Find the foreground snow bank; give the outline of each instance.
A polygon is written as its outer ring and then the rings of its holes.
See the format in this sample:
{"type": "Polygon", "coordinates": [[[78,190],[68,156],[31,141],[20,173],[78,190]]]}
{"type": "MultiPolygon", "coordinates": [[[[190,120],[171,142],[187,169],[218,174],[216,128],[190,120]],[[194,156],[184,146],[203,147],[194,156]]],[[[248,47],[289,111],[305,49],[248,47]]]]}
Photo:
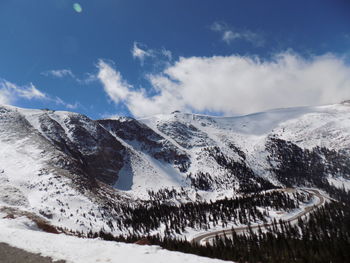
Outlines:
{"type": "Polygon", "coordinates": [[[224,262],[224,261],[206,258],[193,255],[176,252],[167,251],[157,246],[140,246],[138,245],[104,241],[97,239],[84,239],[61,234],[57,235],[38,231],[35,230],[35,224],[24,218],[19,218],[15,220],[0,219],[0,242],[4,242],[12,246],[34,253],[40,253],[41,255],[50,257],[54,260],[65,260],[69,263],[116,262],[141,263],[154,263],[158,262],[177,263],[190,262],[207,263],[224,262]]]}

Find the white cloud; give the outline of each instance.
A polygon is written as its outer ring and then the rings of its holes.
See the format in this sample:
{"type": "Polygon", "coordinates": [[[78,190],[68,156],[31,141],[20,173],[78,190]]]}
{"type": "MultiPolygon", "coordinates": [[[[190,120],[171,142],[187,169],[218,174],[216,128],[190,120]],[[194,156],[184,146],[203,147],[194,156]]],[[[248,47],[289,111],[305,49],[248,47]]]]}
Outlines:
{"type": "Polygon", "coordinates": [[[228,44],[231,44],[233,41],[238,40],[243,40],[251,43],[255,45],[256,46],[261,46],[265,43],[263,39],[259,34],[252,32],[248,30],[242,30],[238,31],[231,28],[225,23],[215,22],[211,25],[210,29],[213,31],[220,33],[221,35],[222,40],[228,44]]]}
{"type": "Polygon", "coordinates": [[[151,50],[142,49],[140,46],[140,44],[136,42],[134,42],[133,47],[131,51],[133,58],[141,60],[140,61],[142,65],[147,57],[152,57],[153,55],[153,51],[151,50]]]}
{"type": "Polygon", "coordinates": [[[97,81],[98,81],[98,79],[96,75],[97,74],[89,73],[85,73],[85,78],[81,79],[75,79],[80,83],[85,84],[89,84],[94,82],[97,81]]]}
{"type": "Polygon", "coordinates": [[[102,60],[100,60],[97,66],[99,70],[98,74],[98,78],[103,85],[105,91],[109,97],[113,102],[117,104],[121,103],[126,105],[133,115],[138,116],[143,116],[158,113],[172,105],[176,108],[178,105],[178,100],[174,100],[174,92],[167,92],[166,90],[162,90],[160,94],[152,97],[148,97],[145,89],[137,90],[123,79],[120,73],[109,64],[102,60]]]}
{"type": "Polygon", "coordinates": [[[0,104],[5,105],[10,105],[12,100],[11,95],[8,90],[0,88],[0,104]]]}
{"type": "Polygon", "coordinates": [[[161,49],[161,54],[169,60],[172,60],[172,52],[164,48],[161,49]]]}
{"type": "Polygon", "coordinates": [[[0,104],[4,104],[11,105],[16,103],[19,99],[34,100],[38,100],[48,102],[52,102],[58,105],[61,105],[68,109],[75,109],[81,106],[80,103],[76,102],[73,104],[67,103],[58,97],[52,97],[48,95],[41,91],[31,83],[23,86],[19,86],[13,83],[3,79],[0,79],[0,104]]]}
{"type": "Polygon", "coordinates": [[[134,42],[133,46],[131,50],[131,53],[134,59],[138,59],[140,62],[142,66],[147,58],[155,60],[157,62],[156,64],[167,62],[172,60],[172,52],[164,48],[164,47],[160,49],[150,49],[146,47],[147,46],[138,42],[134,42]]]}
{"type": "Polygon", "coordinates": [[[61,69],[59,70],[50,70],[42,72],[41,74],[47,77],[61,78],[65,78],[67,77],[72,79],[80,84],[89,84],[97,80],[96,76],[93,74],[89,73],[85,73],[85,74],[84,78],[80,78],[75,75],[70,69],[61,69]]]}
{"type": "Polygon", "coordinates": [[[23,86],[19,86],[6,80],[0,79],[0,103],[3,104],[11,104],[13,103],[20,98],[23,98],[29,100],[35,99],[42,100],[48,99],[47,95],[38,89],[31,83],[28,85],[23,86]]]}
{"type": "Polygon", "coordinates": [[[118,71],[104,61],[99,62],[99,72],[98,76],[111,100],[115,102],[124,104],[134,116],[138,117],[162,113],[167,113],[176,110],[203,112],[218,112],[229,115],[245,114],[273,108],[336,103],[350,98],[350,68],[342,59],[332,55],[317,56],[307,59],[290,52],[286,52],[277,55],[269,60],[262,60],[256,57],[247,57],[234,55],[230,56],[200,57],[181,58],[162,72],[155,75],[148,75],[153,90],[138,90],[126,82],[118,71]]]}
{"type": "Polygon", "coordinates": [[[121,74],[117,71],[113,69],[113,67],[106,62],[102,60],[100,60],[97,65],[97,66],[99,70],[97,77],[102,83],[104,87],[105,92],[107,93],[111,100],[117,103],[120,101],[126,100],[130,94],[132,88],[127,82],[123,80],[121,74]]]}
{"type": "Polygon", "coordinates": [[[58,105],[61,105],[70,110],[73,110],[78,108],[81,107],[81,104],[78,102],[73,103],[75,104],[67,103],[60,98],[58,97],[54,98],[50,98],[50,102],[51,101],[58,105]]]}
{"type": "Polygon", "coordinates": [[[61,69],[59,70],[51,70],[43,72],[42,71],[42,75],[47,76],[52,76],[57,78],[72,77],[70,78],[76,79],[76,77],[70,69],[61,69]]]}

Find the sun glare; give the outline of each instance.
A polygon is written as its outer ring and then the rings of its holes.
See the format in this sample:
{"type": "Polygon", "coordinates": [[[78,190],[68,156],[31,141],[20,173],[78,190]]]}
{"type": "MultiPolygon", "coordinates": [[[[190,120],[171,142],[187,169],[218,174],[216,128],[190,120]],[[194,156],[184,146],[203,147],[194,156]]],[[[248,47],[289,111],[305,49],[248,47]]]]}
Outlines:
{"type": "Polygon", "coordinates": [[[83,10],[80,4],[78,3],[74,3],[73,6],[73,8],[76,12],[81,13],[83,10]]]}

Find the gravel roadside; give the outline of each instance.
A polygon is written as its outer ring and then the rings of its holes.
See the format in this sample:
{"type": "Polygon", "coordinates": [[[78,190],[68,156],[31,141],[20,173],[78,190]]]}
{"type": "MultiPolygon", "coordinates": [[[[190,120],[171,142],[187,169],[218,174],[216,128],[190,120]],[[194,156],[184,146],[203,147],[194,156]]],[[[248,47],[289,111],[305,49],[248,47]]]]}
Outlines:
{"type": "Polygon", "coordinates": [[[5,243],[0,243],[0,263],[65,263],[67,262],[62,260],[58,261],[54,261],[50,258],[41,256],[38,254],[31,253],[24,250],[18,248],[12,247],[5,243]]]}

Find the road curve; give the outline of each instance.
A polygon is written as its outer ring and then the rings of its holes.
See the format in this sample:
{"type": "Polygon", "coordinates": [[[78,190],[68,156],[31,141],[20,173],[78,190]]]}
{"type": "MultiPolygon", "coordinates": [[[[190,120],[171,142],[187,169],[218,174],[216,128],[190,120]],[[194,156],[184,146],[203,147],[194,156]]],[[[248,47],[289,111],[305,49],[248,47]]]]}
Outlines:
{"type": "MultiPolygon", "coordinates": [[[[239,227],[222,230],[215,231],[208,233],[204,233],[192,239],[192,242],[200,245],[204,243],[205,244],[206,243],[211,239],[217,236],[220,236],[227,235],[231,234],[233,229],[236,233],[240,233],[249,229],[248,225],[243,227],[239,227]]],[[[293,222],[297,220],[301,217],[309,213],[316,208],[321,206],[324,204],[325,200],[328,197],[323,196],[318,190],[312,189],[301,189],[304,191],[313,194],[313,196],[316,196],[319,200],[317,203],[311,206],[305,207],[303,211],[292,217],[286,220],[283,221],[285,222],[293,222]]],[[[271,224],[273,223],[267,223],[269,224],[264,224],[256,225],[249,227],[252,229],[256,229],[260,227],[261,229],[266,228],[273,225],[271,224]]]]}

